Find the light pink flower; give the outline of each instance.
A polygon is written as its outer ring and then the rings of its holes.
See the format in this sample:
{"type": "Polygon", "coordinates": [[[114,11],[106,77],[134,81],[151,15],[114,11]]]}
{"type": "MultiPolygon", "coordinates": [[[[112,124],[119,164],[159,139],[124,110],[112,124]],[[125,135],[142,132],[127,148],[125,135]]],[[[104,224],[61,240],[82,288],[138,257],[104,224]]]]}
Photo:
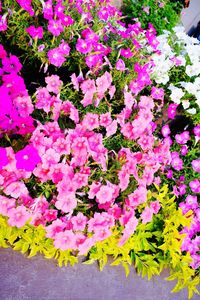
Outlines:
{"type": "Polygon", "coordinates": [[[4,193],[11,196],[11,197],[16,198],[16,199],[22,195],[28,195],[28,191],[24,183],[19,181],[15,181],[17,182],[13,182],[7,186],[4,190],[4,193]]]}
{"type": "Polygon", "coordinates": [[[55,237],[54,244],[54,246],[55,248],[63,250],[74,249],[76,244],[76,237],[74,233],[70,230],[67,230],[63,232],[58,232],[55,237]]]}
{"type": "Polygon", "coordinates": [[[21,205],[16,208],[13,208],[8,211],[8,217],[9,215],[8,223],[10,226],[14,226],[19,227],[17,228],[23,227],[30,217],[30,215],[28,211],[27,211],[25,206],[21,205]]]}
{"type": "Polygon", "coordinates": [[[46,87],[49,92],[54,92],[52,93],[58,94],[60,91],[60,89],[63,83],[60,79],[58,75],[53,75],[49,76],[45,78],[45,82],[47,83],[47,87],[46,87]]]}
{"type": "Polygon", "coordinates": [[[16,200],[12,198],[8,198],[4,196],[1,196],[0,194],[0,214],[7,216],[8,215],[8,211],[16,206],[15,205],[16,200]]]}
{"type": "Polygon", "coordinates": [[[59,219],[58,219],[54,221],[53,220],[52,224],[46,227],[45,226],[46,233],[46,237],[51,238],[55,238],[56,234],[63,231],[65,229],[66,225],[66,224],[59,219]]]}
{"type": "Polygon", "coordinates": [[[73,226],[73,230],[78,231],[83,231],[85,228],[87,221],[87,217],[83,215],[84,214],[80,212],[76,215],[78,216],[74,216],[71,218],[71,222],[73,226]]]}
{"type": "Polygon", "coordinates": [[[58,195],[58,199],[55,204],[56,208],[66,213],[72,212],[76,207],[77,205],[77,200],[74,193],[70,193],[66,194],[60,194],[58,195]]]}
{"type": "Polygon", "coordinates": [[[145,224],[151,221],[153,216],[154,211],[153,208],[146,206],[141,215],[142,223],[145,224]]]}

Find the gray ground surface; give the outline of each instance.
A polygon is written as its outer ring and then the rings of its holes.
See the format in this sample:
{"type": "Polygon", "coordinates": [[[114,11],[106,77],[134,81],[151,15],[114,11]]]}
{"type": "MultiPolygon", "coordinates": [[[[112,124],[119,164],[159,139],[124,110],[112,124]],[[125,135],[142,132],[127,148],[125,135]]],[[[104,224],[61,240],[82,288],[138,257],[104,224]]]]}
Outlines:
{"type": "MultiPolygon", "coordinates": [[[[125,279],[124,270],[120,267],[107,267],[100,273],[96,265],[87,265],[79,264],[72,267],[67,267],[59,268],[53,260],[47,260],[40,256],[34,257],[29,259],[25,257],[20,253],[16,252],[11,249],[0,249],[0,299],[3,300],[89,300],[187,300],[187,292],[183,290],[176,295],[169,292],[174,287],[174,282],[168,282],[163,279],[169,274],[167,272],[163,273],[161,277],[155,277],[149,281],[138,276],[132,271],[129,277],[125,279]]],[[[191,300],[196,300],[200,299],[198,295],[191,300]]]]}

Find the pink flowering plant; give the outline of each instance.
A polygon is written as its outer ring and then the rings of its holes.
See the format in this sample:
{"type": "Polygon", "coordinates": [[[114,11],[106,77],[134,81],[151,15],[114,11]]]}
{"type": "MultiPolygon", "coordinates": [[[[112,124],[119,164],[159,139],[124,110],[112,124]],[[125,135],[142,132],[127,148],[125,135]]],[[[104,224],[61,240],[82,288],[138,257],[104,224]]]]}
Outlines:
{"type": "Polygon", "coordinates": [[[162,271],[166,266],[172,271],[169,280],[178,279],[174,292],[188,286],[189,298],[197,291],[196,286],[199,282],[199,204],[198,200],[199,188],[199,126],[196,119],[189,115],[183,128],[176,129],[179,105],[171,102],[166,86],[155,81],[156,57],[162,55],[154,27],[150,24],[148,30],[143,30],[139,22],[127,25],[123,23],[122,13],[106,1],[15,1],[5,0],[1,10],[5,25],[1,27],[0,64],[0,230],[0,246],[6,247],[10,245],[14,248],[32,256],[39,252],[44,254],[46,258],[57,258],[59,265],[78,262],[77,256],[85,256],[87,264],[98,260],[101,270],[107,262],[108,256],[113,256],[114,260],[113,265],[122,264],[128,276],[130,264],[134,265],[139,273],[149,277],[162,271]],[[12,42],[16,45],[16,54],[12,53],[12,42]],[[34,66],[32,77],[27,69],[34,66]],[[16,55],[18,50],[20,58],[16,55]]]}

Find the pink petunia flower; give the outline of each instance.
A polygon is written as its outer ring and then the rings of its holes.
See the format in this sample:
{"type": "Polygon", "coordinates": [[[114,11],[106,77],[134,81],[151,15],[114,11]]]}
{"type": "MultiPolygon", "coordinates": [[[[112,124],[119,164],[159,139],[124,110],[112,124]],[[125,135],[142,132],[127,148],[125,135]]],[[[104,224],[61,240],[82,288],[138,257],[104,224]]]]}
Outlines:
{"type": "Polygon", "coordinates": [[[0,170],[5,166],[7,165],[9,161],[7,155],[6,149],[1,147],[0,148],[0,170]]]}
{"type": "Polygon", "coordinates": [[[37,38],[35,39],[42,39],[43,37],[43,35],[44,31],[42,26],[36,27],[33,25],[29,26],[27,29],[26,27],[26,31],[33,39],[37,38]]]}
{"type": "Polygon", "coordinates": [[[60,91],[60,89],[63,83],[60,79],[58,75],[52,75],[47,77],[46,76],[45,81],[47,85],[47,87],[46,87],[49,92],[54,92],[52,93],[58,94],[60,91]]]}
{"type": "Polygon", "coordinates": [[[21,205],[16,208],[13,208],[8,211],[8,215],[9,219],[8,220],[8,224],[11,226],[16,226],[18,228],[23,227],[30,217],[31,216],[29,212],[27,210],[25,206],[21,205]]]}
{"type": "Polygon", "coordinates": [[[60,232],[56,234],[54,242],[54,247],[58,249],[64,250],[73,249],[75,248],[76,241],[76,237],[74,233],[70,230],[65,230],[64,232],[60,232]]]}
{"type": "Polygon", "coordinates": [[[15,157],[16,159],[16,167],[19,169],[24,169],[24,170],[32,172],[38,163],[41,162],[41,159],[39,155],[37,150],[31,145],[27,145],[26,147],[16,153],[15,157]]]}
{"type": "Polygon", "coordinates": [[[65,61],[66,60],[61,49],[59,48],[60,47],[56,48],[49,50],[47,55],[50,63],[56,66],[57,67],[61,67],[62,65],[65,61]]]}

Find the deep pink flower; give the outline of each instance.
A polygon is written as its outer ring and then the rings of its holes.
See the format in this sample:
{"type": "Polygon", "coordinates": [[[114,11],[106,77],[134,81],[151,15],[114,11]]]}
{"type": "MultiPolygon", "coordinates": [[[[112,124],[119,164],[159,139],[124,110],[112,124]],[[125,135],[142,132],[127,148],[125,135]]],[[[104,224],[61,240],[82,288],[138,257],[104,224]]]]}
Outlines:
{"type": "Polygon", "coordinates": [[[7,29],[7,22],[6,15],[2,15],[4,16],[0,15],[0,33],[2,31],[6,31],[7,29]]]}
{"type": "Polygon", "coordinates": [[[7,165],[9,161],[8,160],[7,153],[5,148],[0,147],[0,170],[5,166],[7,165]]]}
{"type": "Polygon", "coordinates": [[[64,30],[64,28],[61,22],[61,20],[57,20],[51,19],[50,21],[49,19],[48,26],[48,31],[52,33],[53,36],[59,36],[64,30]]]}
{"type": "Polygon", "coordinates": [[[92,43],[87,41],[80,38],[78,38],[76,45],[76,50],[81,53],[84,54],[86,54],[92,51],[92,43]]]}
{"type": "Polygon", "coordinates": [[[170,130],[169,125],[164,125],[161,130],[163,136],[165,137],[169,136],[170,132],[170,130]]]}
{"type": "Polygon", "coordinates": [[[190,181],[189,186],[193,193],[200,193],[200,181],[197,179],[193,179],[195,180],[190,181]]]}
{"type": "Polygon", "coordinates": [[[60,19],[63,25],[67,27],[72,25],[73,23],[74,25],[74,21],[73,18],[69,15],[65,15],[64,13],[60,15],[60,19]]]}
{"type": "Polygon", "coordinates": [[[118,61],[116,63],[116,69],[123,72],[124,70],[125,72],[126,67],[124,61],[122,59],[118,59],[118,61]]]}
{"type": "Polygon", "coordinates": [[[177,111],[176,113],[176,110],[178,106],[179,105],[172,103],[174,104],[170,104],[167,111],[168,113],[168,118],[170,119],[174,119],[176,115],[177,111]]]}
{"type": "Polygon", "coordinates": [[[164,90],[162,88],[158,88],[154,86],[153,86],[151,91],[151,95],[154,99],[161,100],[163,101],[164,97],[164,90]]]}
{"type": "Polygon", "coordinates": [[[26,27],[26,31],[34,40],[34,38],[41,39],[43,38],[43,32],[44,34],[43,28],[42,26],[36,27],[33,25],[29,26],[27,29],[26,27]]]}
{"type": "Polygon", "coordinates": [[[192,163],[192,167],[194,171],[199,172],[200,172],[200,158],[193,160],[192,163]]]}
{"type": "Polygon", "coordinates": [[[34,11],[32,7],[31,8],[31,4],[32,0],[25,0],[27,1],[21,0],[16,0],[19,5],[25,10],[28,12],[30,16],[33,16],[34,15],[34,11]]]}
{"type": "Polygon", "coordinates": [[[16,162],[16,167],[19,169],[24,169],[24,170],[32,172],[38,163],[41,162],[41,159],[39,155],[38,156],[38,151],[31,145],[27,145],[26,147],[19,151],[15,154],[16,162]]]}
{"type": "Polygon", "coordinates": [[[63,40],[62,40],[60,45],[59,46],[60,51],[61,51],[64,56],[68,56],[70,52],[70,47],[68,43],[67,43],[63,40]]]}
{"type": "Polygon", "coordinates": [[[188,147],[185,145],[183,145],[181,149],[181,153],[184,157],[188,152],[188,147]]]}
{"type": "Polygon", "coordinates": [[[17,73],[22,69],[22,65],[19,60],[15,55],[10,55],[9,59],[8,57],[7,57],[3,59],[2,58],[3,71],[9,73],[13,72],[17,73]]]}
{"type": "Polygon", "coordinates": [[[78,231],[83,231],[85,228],[87,221],[87,217],[83,215],[84,214],[80,212],[76,215],[78,216],[73,216],[71,219],[71,221],[73,226],[73,230],[78,231]]]}
{"type": "Polygon", "coordinates": [[[134,55],[133,54],[130,49],[131,48],[123,49],[125,48],[121,48],[120,51],[120,55],[126,58],[130,58],[134,55]]]}
{"type": "Polygon", "coordinates": [[[185,131],[180,134],[176,134],[175,137],[177,143],[182,144],[186,144],[189,139],[190,139],[190,136],[188,131],[185,131]]]}
{"type": "Polygon", "coordinates": [[[193,130],[196,137],[200,138],[200,123],[199,125],[195,126],[193,130]]]}
{"type": "Polygon", "coordinates": [[[57,67],[61,67],[64,62],[65,62],[65,58],[63,53],[61,49],[59,48],[55,48],[50,50],[49,50],[47,55],[48,55],[49,62],[57,67]]]}

